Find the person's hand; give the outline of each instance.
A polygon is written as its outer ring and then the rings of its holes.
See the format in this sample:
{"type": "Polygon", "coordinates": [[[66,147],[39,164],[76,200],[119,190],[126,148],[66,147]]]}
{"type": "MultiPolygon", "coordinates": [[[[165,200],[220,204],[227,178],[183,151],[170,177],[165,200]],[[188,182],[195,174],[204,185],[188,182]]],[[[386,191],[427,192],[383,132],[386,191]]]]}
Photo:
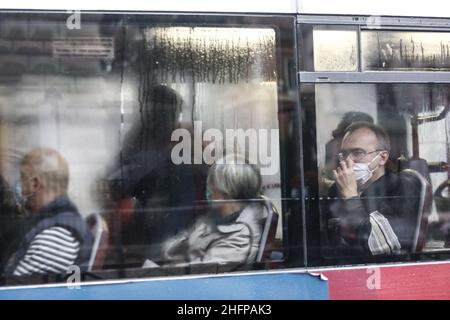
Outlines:
{"type": "Polygon", "coordinates": [[[340,165],[337,170],[333,170],[334,175],[338,189],[343,198],[346,199],[353,197],[358,196],[357,186],[357,182],[353,170],[353,160],[349,158],[340,161],[340,165]]]}

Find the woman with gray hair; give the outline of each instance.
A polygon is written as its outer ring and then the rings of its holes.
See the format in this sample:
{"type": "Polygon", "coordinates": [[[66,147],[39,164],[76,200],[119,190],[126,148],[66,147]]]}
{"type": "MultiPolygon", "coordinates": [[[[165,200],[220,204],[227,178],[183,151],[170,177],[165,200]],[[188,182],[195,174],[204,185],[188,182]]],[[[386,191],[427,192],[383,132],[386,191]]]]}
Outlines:
{"type": "MultiPolygon", "coordinates": [[[[263,226],[268,213],[265,203],[261,200],[260,195],[262,179],[258,168],[241,156],[233,154],[220,159],[209,169],[207,180],[207,197],[211,213],[198,219],[191,229],[166,241],[162,247],[163,264],[204,263],[213,263],[226,264],[233,269],[255,262],[261,238],[263,226]]],[[[158,266],[152,262],[147,260],[143,267],[158,266]]]]}

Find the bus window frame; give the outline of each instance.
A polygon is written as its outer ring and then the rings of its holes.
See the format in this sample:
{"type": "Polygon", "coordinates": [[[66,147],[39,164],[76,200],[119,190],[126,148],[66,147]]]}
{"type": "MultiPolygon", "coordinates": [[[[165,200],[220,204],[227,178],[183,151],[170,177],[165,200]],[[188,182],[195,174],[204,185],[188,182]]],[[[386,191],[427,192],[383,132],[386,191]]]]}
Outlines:
{"type": "Polygon", "coordinates": [[[361,32],[366,30],[383,31],[399,31],[446,32],[450,32],[450,19],[436,18],[428,18],[378,17],[380,24],[376,29],[368,26],[368,16],[302,15],[298,15],[297,23],[298,43],[298,64],[301,69],[297,72],[297,76],[301,113],[301,129],[303,137],[308,136],[307,143],[304,139],[302,147],[302,157],[304,161],[304,170],[309,170],[310,174],[304,171],[303,191],[305,195],[302,200],[305,214],[304,221],[305,247],[307,267],[341,268],[346,265],[363,265],[413,262],[440,261],[450,260],[450,248],[440,250],[397,256],[373,256],[349,258],[326,258],[322,257],[320,244],[322,231],[319,225],[322,223],[319,208],[319,177],[317,156],[316,123],[315,84],[391,84],[450,84],[450,71],[361,71],[361,32]],[[338,31],[344,28],[355,27],[358,31],[358,71],[346,72],[322,71],[314,72],[313,41],[312,32],[316,26],[325,26],[331,29],[335,27],[338,31]],[[308,85],[308,96],[302,90],[308,85]],[[312,103],[306,100],[313,99],[312,103]],[[301,42],[305,39],[306,43],[301,42]]]}

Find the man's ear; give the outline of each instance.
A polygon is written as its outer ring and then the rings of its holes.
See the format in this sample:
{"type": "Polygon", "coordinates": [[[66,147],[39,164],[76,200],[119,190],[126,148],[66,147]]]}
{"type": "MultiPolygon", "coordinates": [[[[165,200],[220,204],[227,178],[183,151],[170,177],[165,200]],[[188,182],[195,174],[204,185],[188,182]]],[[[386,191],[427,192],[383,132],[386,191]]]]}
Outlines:
{"type": "Polygon", "coordinates": [[[37,176],[32,176],[34,177],[30,178],[31,183],[31,187],[33,190],[33,192],[37,191],[42,185],[42,181],[43,182],[41,178],[37,176]]]}
{"type": "Polygon", "coordinates": [[[380,154],[380,160],[379,164],[381,165],[385,165],[389,159],[389,152],[387,151],[382,151],[380,154]]]}

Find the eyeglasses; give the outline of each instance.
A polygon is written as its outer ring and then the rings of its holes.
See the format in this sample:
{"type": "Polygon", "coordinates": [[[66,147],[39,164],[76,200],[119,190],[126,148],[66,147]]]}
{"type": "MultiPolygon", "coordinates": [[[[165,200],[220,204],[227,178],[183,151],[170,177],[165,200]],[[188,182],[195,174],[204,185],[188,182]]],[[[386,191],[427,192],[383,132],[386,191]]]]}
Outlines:
{"type": "Polygon", "coordinates": [[[372,153],[384,151],[384,150],[379,149],[369,152],[365,151],[364,149],[356,148],[355,149],[343,150],[341,150],[341,152],[337,154],[339,161],[341,161],[345,159],[349,156],[350,156],[352,160],[357,162],[362,160],[368,155],[372,153]]]}

